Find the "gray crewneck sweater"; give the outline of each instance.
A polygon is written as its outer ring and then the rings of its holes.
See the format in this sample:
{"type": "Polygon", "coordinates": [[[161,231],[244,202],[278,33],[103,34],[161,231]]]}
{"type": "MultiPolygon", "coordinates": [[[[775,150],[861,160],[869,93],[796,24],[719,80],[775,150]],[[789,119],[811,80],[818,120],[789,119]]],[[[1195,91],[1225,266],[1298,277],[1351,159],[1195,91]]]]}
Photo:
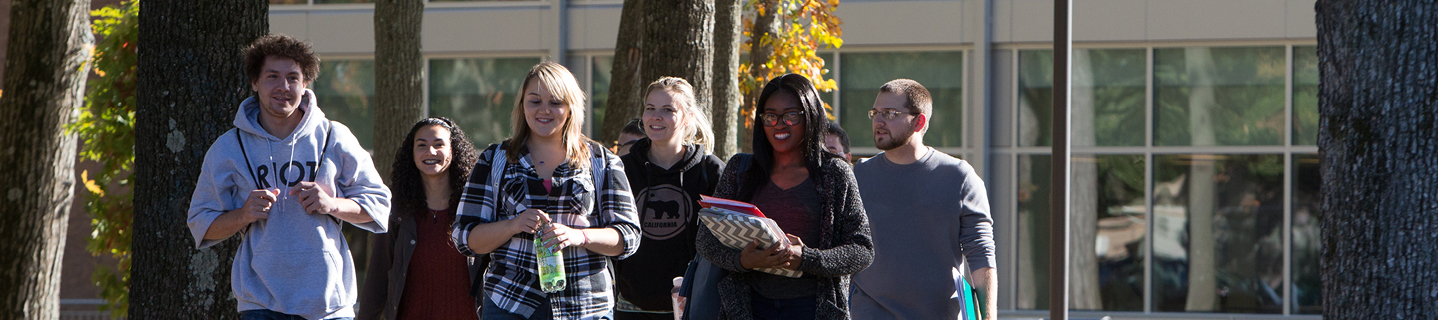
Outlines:
{"type": "Polygon", "coordinates": [[[970,270],[996,266],[992,223],[986,191],[982,180],[968,163],[930,148],[926,155],[913,164],[901,165],[891,162],[882,153],[855,165],[854,171],[873,234],[875,255],[873,265],[854,276],[855,290],[852,297],[851,313],[855,319],[953,319],[964,306],[955,296],[960,264],[966,259],[970,270]]]}

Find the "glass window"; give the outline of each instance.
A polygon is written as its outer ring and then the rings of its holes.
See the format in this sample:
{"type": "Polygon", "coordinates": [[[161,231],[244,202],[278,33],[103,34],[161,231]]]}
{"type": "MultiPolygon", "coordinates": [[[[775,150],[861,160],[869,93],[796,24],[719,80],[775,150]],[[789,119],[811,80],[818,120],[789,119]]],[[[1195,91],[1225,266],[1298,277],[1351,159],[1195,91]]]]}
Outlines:
{"type": "Polygon", "coordinates": [[[1319,157],[1313,154],[1301,155],[1295,154],[1293,158],[1292,203],[1292,265],[1294,297],[1296,301],[1295,307],[1292,311],[1296,314],[1322,314],[1322,294],[1320,260],[1322,252],[1321,231],[1321,197],[1320,188],[1322,184],[1319,168],[1319,157]]]}
{"type": "Polygon", "coordinates": [[[1014,50],[1001,49],[993,51],[992,57],[993,65],[993,82],[990,87],[992,94],[991,126],[988,133],[992,135],[993,147],[1001,148],[1014,146],[1015,104],[1014,99],[1015,95],[1014,86],[1015,70],[1014,60],[1016,59],[1014,50]]]}
{"type": "MultiPolygon", "coordinates": [[[[831,77],[834,76],[833,70],[836,61],[834,52],[823,52],[815,54],[823,61],[824,65],[823,70],[827,71],[823,74],[827,77],[831,77]]],[[[834,97],[838,90],[832,90],[827,92],[821,91],[820,93],[821,101],[830,107],[829,112],[836,112],[837,105],[834,104],[834,97]]],[[[866,111],[872,104],[871,102],[864,107],[866,111]]],[[[838,114],[831,114],[831,116],[838,116],[838,114]]],[[[836,84],[838,81],[836,78],[836,84]]]]}
{"type": "MultiPolygon", "coordinates": [[[[1143,311],[1144,281],[1144,242],[1147,226],[1144,193],[1145,167],[1142,155],[1074,155],[1072,168],[1071,237],[1072,256],[1071,265],[1071,310],[1088,310],[1143,311]]],[[[1020,181],[1018,193],[1020,213],[1019,285],[1018,292],[1020,309],[1046,309],[1048,301],[1049,218],[1050,156],[1046,155],[1020,156],[1020,181]]]]}
{"type": "Polygon", "coordinates": [[[1051,156],[1046,154],[1040,155],[1018,155],[1017,160],[1018,166],[1016,190],[1018,225],[1018,236],[1016,276],[1017,309],[1038,310],[1048,308],[1050,227],[1051,156]]]}
{"type": "Polygon", "coordinates": [[[1285,50],[1281,47],[1191,47],[1154,49],[1154,62],[1155,144],[1165,146],[1281,145],[1284,123],[1285,50]]]}
{"type": "Polygon", "coordinates": [[[369,3],[373,2],[370,0],[314,0],[314,4],[354,4],[369,3]]]}
{"type": "Polygon", "coordinates": [[[269,0],[269,4],[274,5],[283,5],[304,4],[308,4],[308,0],[269,0]]]}
{"type": "Polygon", "coordinates": [[[322,60],[319,76],[310,87],[316,94],[317,102],[328,119],[340,122],[350,129],[363,147],[373,153],[374,143],[374,108],[372,104],[375,98],[374,64],[372,60],[322,60]]]}
{"type": "MultiPolygon", "coordinates": [[[[1074,146],[1144,146],[1146,136],[1145,129],[1146,52],[1142,49],[1086,49],[1074,51],[1073,57],[1071,102],[1072,132],[1071,141],[1074,146]]],[[[1020,84],[1018,128],[1020,146],[1051,146],[1053,56],[1051,50],[1029,50],[1020,52],[1020,84]]]]}
{"type": "Polygon", "coordinates": [[[1153,199],[1155,216],[1152,238],[1154,254],[1153,270],[1154,310],[1169,312],[1280,313],[1282,300],[1283,159],[1282,155],[1155,155],[1153,199]]]}
{"type": "Polygon", "coordinates": [[[520,58],[430,59],[429,99],[431,116],[442,116],[451,118],[467,133],[477,148],[493,143],[498,143],[511,134],[511,112],[518,102],[516,98],[523,80],[530,68],[539,63],[541,59],[534,57],[520,58]]]}
{"type": "MultiPolygon", "coordinates": [[[[610,89],[613,65],[613,56],[595,56],[592,61],[593,65],[592,72],[592,87],[590,91],[592,99],[592,120],[593,128],[597,129],[602,127],[605,119],[605,109],[610,89]]],[[[590,137],[598,137],[597,132],[591,131],[590,137]]]]}
{"type": "Polygon", "coordinates": [[[1318,61],[1315,46],[1294,46],[1293,51],[1293,134],[1293,145],[1316,145],[1318,132],[1318,88],[1319,80],[1318,61]]]}
{"type": "Polygon", "coordinates": [[[877,96],[879,87],[893,79],[906,78],[918,81],[930,91],[933,102],[934,115],[924,141],[928,145],[936,147],[961,147],[963,110],[962,89],[963,80],[962,53],[957,51],[925,52],[844,53],[840,55],[842,67],[840,77],[842,124],[850,136],[851,145],[855,147],[873,147],[872,125],[866,114],[877,96]]]}

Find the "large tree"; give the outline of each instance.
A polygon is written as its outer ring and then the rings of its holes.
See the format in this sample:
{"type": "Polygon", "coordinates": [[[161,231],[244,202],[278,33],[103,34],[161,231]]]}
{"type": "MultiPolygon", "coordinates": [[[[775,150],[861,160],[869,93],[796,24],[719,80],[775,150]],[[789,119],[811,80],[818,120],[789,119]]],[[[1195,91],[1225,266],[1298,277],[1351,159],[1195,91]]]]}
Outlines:
{"type": "Polygon", "coordinates": [[[640,76],[643,67],[642,58],[644,51],[642,43],[646,29],[644,22],[648,13],[644,9],[647,0],[624,0],[621,12],[619,29],[611,71],[611,80],[603,124],[599,125],[600,130],[594,134],[597,140],[606,143],[615,142],[624,125],[632,118],[637,117],[638,113],[637,106],[642,104],[644,98],[638,93],[644,85],[640,76]],[[635,106],[635,108],[626,108],[622,106],[635,106]]]}
{"type": "Polygon", "coordinates": [[[11,4],[11,21],[5,65],[3,95],[0,99],[0,169],[0,218],[0,289],[0,319],[54,319],[58,317],[60,266],[75,181],[73,171],[76,152],[76,136],[65,129],[81,104],[93,40],[88,22],[89,0],[14,0],[11,4]]]}
{"type": "Polygon", "coordinates": [[[739,86],[739,53],[742,40],[742,13],[743,3],[738,0],[715,0],[715,6],[713,72],[711,81],[713,90],[711,114],[715,138],[715,154],[725,159],[738,152],[739,110],[742,106],[742,93],[739,86]]]}
{"type": "Polygon", "coordinates": [[[238,317],[231,287],[230,268],[239,241],[233,239],[206,249],[195,249],[195,241],[186,225],[188,206],[205,154],[216,139],[231,128],[238,104],[252,94],[243,69],[242,49],[268,32],[268,4],[264,1],[223,1],[147,0],[141,8],[140,16],[138,106],[136,117],[136,177],[130,319],[217,319],[238,317]]]}
{"type": "Polygon", "coordinates": [[[624,124],[633,118],[639,117],[645,94],[642,90],[651,82],[663,76],[682,77],[693,85],[700,109],[709,112],[711,97],[710,85],[714,63],[714,0],[647,1],[641,0],[626,0],[621,15],[620,36],[617,40],[609,99],[606,103],[605,119],[598,136],[600,141],[610,142],[615,140],[624,124]]]}
{"type": "Polygon", "coordinates": [[[395,155],[396,149],[402,142],[411,126],[424,117],[423,94],[423,58],[421,54],[421,28],[424,6],[423,1],[403,0],[376,0],[375,5],[374,23],[375,31],[375,81],[374,158],[377,168],[387,183],[391,169],[389,165],[395,155]]]}
{"type": "Polygon", "coordinates": [[[1438,132],[1438,38],[1438,5],[1432,1],[1320,1],[1316,4],[1319,71],[1319,139],[1323,254],[1321,259],[1324,317],[1330,319],[1418,319],[1438,315],[1438,218],[1438,132]]]}

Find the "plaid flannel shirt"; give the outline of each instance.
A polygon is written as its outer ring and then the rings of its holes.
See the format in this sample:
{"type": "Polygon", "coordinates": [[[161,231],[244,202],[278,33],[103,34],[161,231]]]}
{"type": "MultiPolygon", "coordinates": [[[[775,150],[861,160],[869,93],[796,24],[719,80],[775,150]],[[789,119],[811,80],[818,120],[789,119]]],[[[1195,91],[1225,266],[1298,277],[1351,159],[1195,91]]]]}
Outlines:
{"type": "MultiPolygon", "coordinates": [[[[452,236],[458,250],[468,256],[481,256],[471,250],[468,243],[469,234],[476,225],[512,219],[528,208],[537,208],[546,212],[554,222],[577,228],[609,227],[618,230],[622,238],[624,249],[618,259],[626,258],[637,251],[640,241],[636,208],[620,158],[591,143],[591,151],[602,157],[605,164],[602,168],[575,168],[566,163],[555,169],[552,191],[547,192],[534,170],[527,149],[521,150],[520,160],[514,163],[495,158],[495,152],[503,144],[492,144],[481,154],[467,183],[457,210],[457,218],[452,236]],[[497,187],[489,185],[492,165],[504,165],[497,187]],[[593,169],[605,170],[604,181],[595,189],[593,169]]],[[[593,319],[608,314],[614,305],[613,276],[608,270],[609,258],[580,247],[563,248],[568,285],[561,292],[546,294],[539,288],[537,268],[532,233],[518,233],[488,255],[492,261],[484,276],[484,292],[498,307],[526,317],[531,316],[547,295],[550,300],[555,319],[593,319]]]]}

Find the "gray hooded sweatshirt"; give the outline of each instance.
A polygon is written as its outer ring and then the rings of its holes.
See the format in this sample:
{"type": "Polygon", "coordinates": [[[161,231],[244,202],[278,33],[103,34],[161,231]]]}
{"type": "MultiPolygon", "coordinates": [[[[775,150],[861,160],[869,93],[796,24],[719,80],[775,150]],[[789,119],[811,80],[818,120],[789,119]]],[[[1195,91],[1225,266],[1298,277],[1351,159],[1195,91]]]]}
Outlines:
{"type": "Polygon", "coordinates": [[[353,316],[357,293],[354,265],[348,245],[341,231],[341,220],[330,216],[305,213],[297,197],[288,194],[290,187],[301,181],[314,181],[330,196],[354,200],[374,221],[356,225],[375,233],[386,232],[390,205],[390,191],[383,183],[369,155],[346,126],[326,119],[316,102],[314,93],[306,89],[300,108],[304,118],[288,137],[275,137],[259,126],[260,104],[253,96],[242,102],[233,123],[235,127],[218,138],[207,152],[190,205],[187,223],[198,248],[203,249],[217,244],[222,240],[204,240],[203,236],[220,214],[242,207],[251,190],[280,189],[278,199],[272,206],[267,219],[254,222],[240,232],[241,242],[232,266],[232,284],[239,311],[264,309],[316,319],[353,316]]]}

